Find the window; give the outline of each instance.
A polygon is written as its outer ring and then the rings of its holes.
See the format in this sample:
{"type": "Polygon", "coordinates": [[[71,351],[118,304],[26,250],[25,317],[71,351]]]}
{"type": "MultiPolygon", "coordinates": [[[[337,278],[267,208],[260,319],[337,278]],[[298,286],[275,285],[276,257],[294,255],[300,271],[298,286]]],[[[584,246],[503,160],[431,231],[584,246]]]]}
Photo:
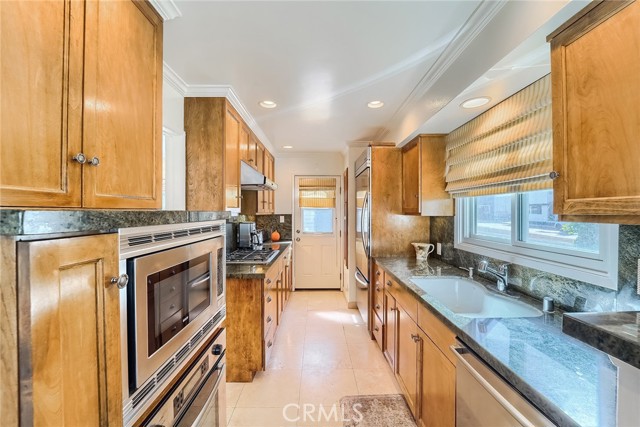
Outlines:
{"type": "Polygon", "coordinates": [[[302,224],[302,229],[303,233],[333,233],[333,227],[334,209],[330,208],[301,208],[302,224]]]}
{"type": "Polygon", "coordinates": [[[545,271],[617,290],[618,226],[582,223],[560,222],[553,212],[553,190],[542,190],[530,192],[463,198],[458,199],[456,220],[455,241],[456,248],[545,271]]]}

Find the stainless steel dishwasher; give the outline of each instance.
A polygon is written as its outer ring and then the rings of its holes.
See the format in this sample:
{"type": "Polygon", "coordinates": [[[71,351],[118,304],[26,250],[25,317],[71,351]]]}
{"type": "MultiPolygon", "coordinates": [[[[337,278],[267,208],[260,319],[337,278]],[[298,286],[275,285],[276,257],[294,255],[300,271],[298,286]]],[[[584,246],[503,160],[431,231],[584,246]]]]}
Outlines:
{"type": "Polygon", "coordinates": [[[554,426],[547,418],[462,343],[458,341],[457,345],[451,347],[459,362],[456,368],[456,427],[507,427],[524,426],[531,427],[554,426]]]}

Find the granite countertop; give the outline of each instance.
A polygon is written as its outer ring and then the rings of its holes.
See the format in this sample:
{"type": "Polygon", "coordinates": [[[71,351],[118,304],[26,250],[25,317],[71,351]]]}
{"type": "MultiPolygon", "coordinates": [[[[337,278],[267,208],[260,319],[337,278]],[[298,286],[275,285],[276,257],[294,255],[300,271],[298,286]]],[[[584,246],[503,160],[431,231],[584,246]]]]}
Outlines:
{"type": "MultiPolygon", "coordinates": [[[[411,282],[411,276],[458,276],[467,277],[467,272],[437,260],[429,260],[428,264],[416,262],[413,257],[375,258],[376,263],[392,274],[393,278],[411,291],[423,305],[453,330],[461,340],[555,423],[560,426],[615,426],[616,398],[616,369],[606,355],[561,332],[562,312],[546,313],[539,317],[529,318],[468,318],[456,314],[411,282]]],[[[520,300],[542,309],[539,301],[522,296],[520,300]]],[[[490,283],[482,279],[473,279],[486,285],[490,283]]]]}
{"type": "Polygon", "coordinates": [[[229,212],[181,211],[146,210],[92,210],[88,209],[76,210],[36,210],[0,209],[0,235],[25,236],[32,236],[64,234],[74,233],[79,234],[89,234],[112,233],[121,228],[206,221],[229,218],[229,212]]]}
{"type": "Polygon", "coordinates": [[[612,356],[640,369],[640,312],[612,312],[610,313],[573,313],[565,315],[563,326],[563,332],[580,340],[612,356]]]}
{"type": "Polygon", "coordinates": [[[280,253],[268,264],[226,264],[226,278],[245,279],[263,279],[272,265],[280,259],[284,255],[284,250],[292,243],[289,241],[280,241],[278,242],[265,242],[262,246],[270,246],[274,249],[278,249],[280,253]]]}

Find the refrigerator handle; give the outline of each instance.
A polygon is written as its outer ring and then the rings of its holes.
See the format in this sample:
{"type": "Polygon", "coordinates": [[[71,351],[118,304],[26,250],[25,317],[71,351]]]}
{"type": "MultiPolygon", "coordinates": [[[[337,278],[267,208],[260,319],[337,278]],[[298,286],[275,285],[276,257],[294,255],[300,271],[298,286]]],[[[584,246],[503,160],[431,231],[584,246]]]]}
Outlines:
{"type": "Polygon", "coordinates": [[[365,278],[360,271],[356,268],[355,277],[356,281],[360,284],[362,288],[367,289],[368,287],[368,283],[365,278]]]}
{"type": "Polygon", "coordinates": [[[363,238],[364,251],[368,259],[371,256],[370,251],[370,232],[369,227],[366,228],[367,232],[364,233],[365,230],[364,223],[369,223],[370,221],[369,192],[366,192],[363,204],[363,215],[361,215],[362,222],[363,238]]]}

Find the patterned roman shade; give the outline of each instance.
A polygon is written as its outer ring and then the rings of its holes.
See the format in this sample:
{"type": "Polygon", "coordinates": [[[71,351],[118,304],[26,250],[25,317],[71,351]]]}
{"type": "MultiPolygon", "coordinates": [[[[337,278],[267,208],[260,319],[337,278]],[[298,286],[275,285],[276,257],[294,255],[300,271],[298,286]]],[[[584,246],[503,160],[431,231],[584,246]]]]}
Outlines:
{"type": "Polygon", "coordinates": [[[303,208],[334,208],[336,205],[336,192],[337,178],[299,178],[299,205],[303,208]]]}
{"type": "Polygon", "coordinates": [[[446,190],[455,197],[463,197],[529,191],[552,188],[552,182],[549,175],[552,170],[552,129],[550,75],[547,75],[449,134],[446,138],[446,190]]]}

